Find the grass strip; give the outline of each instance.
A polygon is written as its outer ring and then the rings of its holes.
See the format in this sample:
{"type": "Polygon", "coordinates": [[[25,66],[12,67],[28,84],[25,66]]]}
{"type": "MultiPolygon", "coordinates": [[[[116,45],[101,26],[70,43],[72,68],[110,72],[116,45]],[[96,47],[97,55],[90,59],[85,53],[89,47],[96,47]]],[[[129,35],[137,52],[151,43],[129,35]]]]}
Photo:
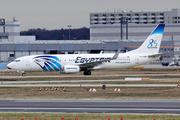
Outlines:
{"type": "Polygon", "coordinates": [[[78,118],[78,120],[107,120],[109,117],[112,120],[121,120],[119,119],[123,118],[123,120],[154,120],[152,119],[159,120],[180,120],[180,115],[176,115],[162,114],[152,114],[148,115],[136,114],[138,115],[130,114],[104,114],[106,113],[98,114],[93,113],[91,114],[85,113],[75,114],[71,114],[53,113],[0,113],[0,120],[21,120],[23,118],[25,120],[35,120],[33,119],[37,118],[37,120],[62,120],[60,119],[64,118],[64,120],[75,120],[75,118],[78,118]]]}

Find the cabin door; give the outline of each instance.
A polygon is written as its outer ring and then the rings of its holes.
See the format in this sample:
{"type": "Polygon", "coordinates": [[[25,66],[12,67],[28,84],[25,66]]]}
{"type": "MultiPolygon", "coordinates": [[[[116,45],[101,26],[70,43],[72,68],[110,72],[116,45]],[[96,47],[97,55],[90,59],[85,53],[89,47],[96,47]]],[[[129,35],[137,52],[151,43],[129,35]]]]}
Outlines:
{"type": "Polygon", "coordinates": [[[139,56],[136,56],[135,59],[135,64],[139,64],[139,56]]]}
{"type": "Polygon", "coordinates": [[[30,66],[30,62],[28,58],[26,60],[26,66],[30,66]]]}

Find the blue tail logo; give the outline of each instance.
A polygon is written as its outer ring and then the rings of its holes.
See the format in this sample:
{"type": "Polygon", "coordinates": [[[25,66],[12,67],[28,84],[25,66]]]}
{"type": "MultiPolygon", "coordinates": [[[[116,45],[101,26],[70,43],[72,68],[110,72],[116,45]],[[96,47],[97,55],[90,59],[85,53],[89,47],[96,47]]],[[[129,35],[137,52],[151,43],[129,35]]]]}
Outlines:
{"type": "Polygon", "coordinates": [[[158,40],[151,39],[150,38],[149,43],[147,47],[148,49],[152,49],[157,48],[157,42],[156,41],[158,40]]]}
{"type": "Polygon", "coordinates": [[[61,62],[58,57],[54,56],[38,56],[33,58],[35,63],[39,65],[44,71],[58,71],[62,68],[61,67],[60,61],[61,62]]]}

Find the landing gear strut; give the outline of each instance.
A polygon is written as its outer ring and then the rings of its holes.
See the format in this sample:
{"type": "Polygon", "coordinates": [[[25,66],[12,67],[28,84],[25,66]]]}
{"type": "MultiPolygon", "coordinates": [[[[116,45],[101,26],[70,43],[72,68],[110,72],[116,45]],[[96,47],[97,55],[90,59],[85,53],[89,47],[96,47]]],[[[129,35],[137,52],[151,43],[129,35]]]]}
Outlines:
{"type": "Polygon", "coordinates": [[[86,72],[85,70],[83,74],[86,75],[91,75],[91,71],[87,70],[86,72]]]}

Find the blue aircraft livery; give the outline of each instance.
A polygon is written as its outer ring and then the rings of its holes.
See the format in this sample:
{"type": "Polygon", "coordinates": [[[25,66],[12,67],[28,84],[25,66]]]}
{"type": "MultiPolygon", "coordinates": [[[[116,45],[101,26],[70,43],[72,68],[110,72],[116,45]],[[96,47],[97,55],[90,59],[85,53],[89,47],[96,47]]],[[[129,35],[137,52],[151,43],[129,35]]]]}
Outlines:
{"type": "Polygon", "coordinates": [[[159,25],[151,34],[151,35],[156,34],[163,34],[164,29],[165,25],[163,24],[159,24],[159,25]]]}
{"type": "Polygon", "coordinates": [[[33,61],[40,66],[44,71],[55,71],[53,70],[59,71],[61,69],[61,65],[60,62],[61,62],[58,57],[54,56],[39,56],[32,58],[36,60],[33,61]]]}
{"type": "Polygon", "coordinates": [[[156,41],[158,40],[151,39],[150,38],[149,43],[147,47],[149,49],[153,48],[157,48],[157,42],[156,41]]]}
{"type": "MultiPolygon", "coordinates": [[[[88,63],[96,61],[104,60],[111,59],[111,57],[103,58],[105,57],[95,58],[87,58],[77,57],[75,61],[75,63],[88,63]]],[[[110,62],[109,60],[108,62],[110,62]]]]}

